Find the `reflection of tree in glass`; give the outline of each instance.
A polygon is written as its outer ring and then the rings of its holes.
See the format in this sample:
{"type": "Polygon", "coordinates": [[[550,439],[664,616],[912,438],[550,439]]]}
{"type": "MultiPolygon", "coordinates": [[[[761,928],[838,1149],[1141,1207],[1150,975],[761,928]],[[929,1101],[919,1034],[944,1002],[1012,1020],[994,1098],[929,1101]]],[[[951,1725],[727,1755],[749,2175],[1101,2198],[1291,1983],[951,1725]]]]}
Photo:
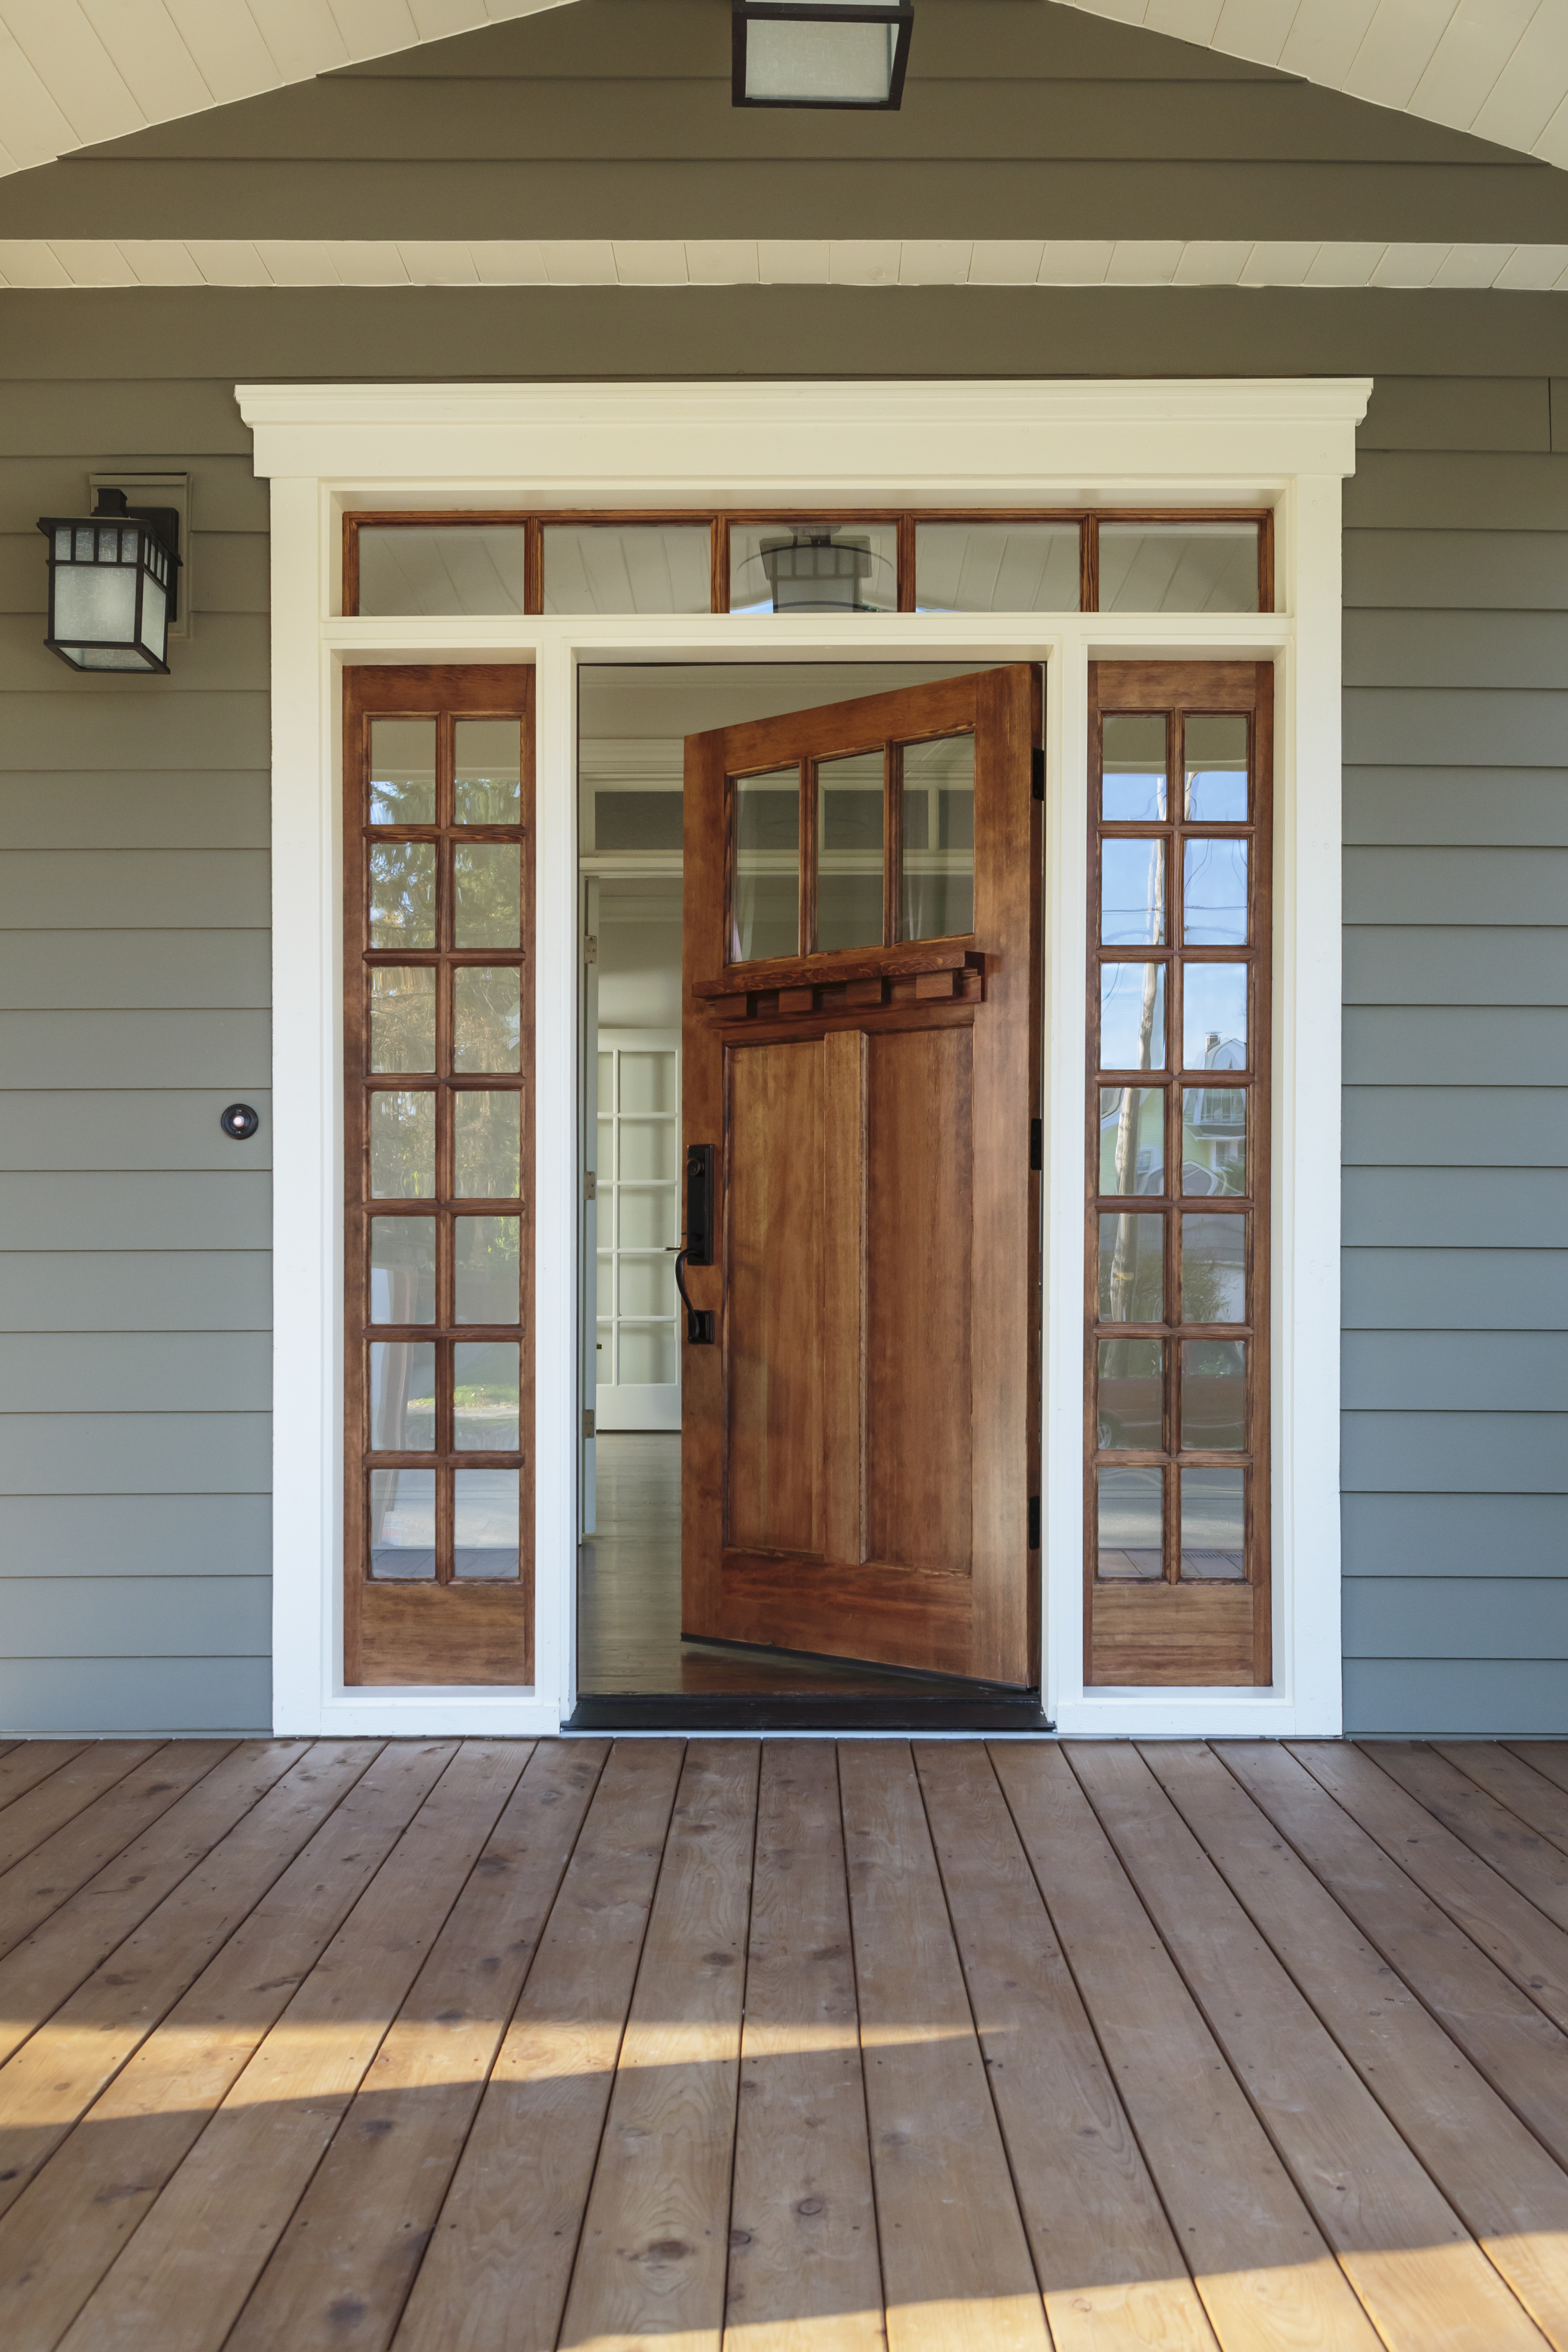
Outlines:
{"type": "Polygon", "coordinates": [[[435,970],[428,966],[380,966],[371,970],[371,1067],[377,1072],[422,1072],[435,1069],[435,970]]]}
{"type": "Polygon", "coordinates": [[[370,851],[371,916],[369,942],[373,948],[434,948],[436,944],[435,910],[436,854],[433,843],[376,843],[370,851]]]}
{"type": "Polygon", "coordinates": [[[458,845],[454,852],[455,916],[455,945],[459,948],[516,948],[521,942],[521,852],[515,845],[470,844],[458,845]]]}
{"type": "Polygon", "coordinates": [[[521,1010],[521,975],[515,968],[458,967],[454,975],[454,1066],[458,1071],[510,1072],[519,1069],[521,1010]]]}
{"type": "Polygon", "coordinates": [[[428,1198],[435,1191],[435,1096],[427,1092],[379,1090],[372,1094],[370,1127],[372,1192],[375,1198],[428,1198]]]}
{"type": "Polygon", "coordinates": [[[520,1191],[520,1096],[510,1091],[460,1092],[454,1097],[457,1194],[465,1198],[516,1198],[520,1191]]]}
{"type": "Polygon", "coordinates": [[[519,1221],[514,1217],[461,1217],[456,1224],[456,1315],[460,1323],[515,1324],[520,1315],[519,1221]]]}

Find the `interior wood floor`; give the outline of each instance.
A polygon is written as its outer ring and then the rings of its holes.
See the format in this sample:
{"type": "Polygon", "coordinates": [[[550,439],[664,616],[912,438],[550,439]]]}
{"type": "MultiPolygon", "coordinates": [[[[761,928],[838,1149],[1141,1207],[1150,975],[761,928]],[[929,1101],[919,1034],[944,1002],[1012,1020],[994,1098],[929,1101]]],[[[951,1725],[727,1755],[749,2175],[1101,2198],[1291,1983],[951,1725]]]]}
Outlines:
{"type": "Polygon", "coordinates": [[[583,1694],[868,1695],[903,1697],[931,1686],[926,1679],[822,1660],[683,1642],[680,1631],[680,1439],[677,1433],[605,1433],[596,1439],[596,1533],[579,1549],[578,1687],[583,1694]]]}
{"type": "Polygon", "coordinates": [[[1568,1745],[575,1740],[0,1742],[0,2341],[12,2352],[547,2351],[658,2342],[691,2352],[1503,2352],[1568,2344],[1568,1745]]]}

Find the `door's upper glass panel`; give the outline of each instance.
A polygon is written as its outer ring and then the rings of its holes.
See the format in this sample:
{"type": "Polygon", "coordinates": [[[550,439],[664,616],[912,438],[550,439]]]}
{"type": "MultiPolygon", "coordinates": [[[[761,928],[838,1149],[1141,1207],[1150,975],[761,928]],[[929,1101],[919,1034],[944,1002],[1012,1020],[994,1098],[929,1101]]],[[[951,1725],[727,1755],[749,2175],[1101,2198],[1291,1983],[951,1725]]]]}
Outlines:
{"type": "Polygon", "coordinates": [[[819,762],[817,769],[817,891],[816,947],[821,950],[880,945],[883,938],[884,854],[884,753],[879,749],[819,762]]]}
{"type": "Polygon", "coordinates": [[[1099,608],[1102,611],[1256,612],[1258,608],[1258,525],[1255,522],[1100,523],[1099,608]]]}
{"type": "Polygon", "coordinates": [[[458,824],[517,825],[521,816],[521,723],[516,718],[486,719],[458,719],[455,723],[454,822],[458,824]]]}
{"type": "Polygon", "coordinates": [[[437,725],[435,719],[374,719],[370,723],[369,785],[367,820],[371,824],[432,825],[436,821],[437,725]]]}
{"type": "Polygon", "coordinates": [[[799,951],[799,861],[800,782],[798,768],[794,766],[737,781],[733,789],[734,845],[729,961],[735,962],[796,955],[799,951]]]}
{"type": "Polygon", "coordinates": [[[731,613],[826,615],[898,609],[897,528],[894,523],[804,522],[766,524],[735,523],[730,528],[731,613]]]}
{"type": "Polygon", "coordinates": [[[920,523],[916,526],[916,610],[942,611],[1073,612],[1080,606],[1080,526],[1077,523],[920,523]]]}
{"type": "Polygon", "coordinates": [[[546,526],[543,530],[543,610],[547,613],[629,613],[707,614],[711,605],[711,530],[707,521],[693,525],[626,525],[546,526]]]}
{"type": "Polygon", "coordinates": [[[1106,715],[1102,722],[1102,816],[1106,823],[1163,822],[1167,814],[1166,773],[1166,719],[1163,714],[1115,713],[1106,715]]]}
{"type": "Polygon", "coordinates": [[[412,526],[359,527],[359,612],[364,615],[521,614],[525,609],[525,527],[521,523],[500,525],[412,526]]]}
{"type": "Polygon", "coordinates": [[[1248,719],[1245,714],[1187,715],[1184,723],[1185,815],[1190,822],[1245,824],[1248,817],[1248,719]]]}
{"type": "Polygon", "coordinates": [[[900,938],[908,940],[966,936],[973,931],[974,824],[974,736],[969,733],[904,745],[901,750],[902,877],[900,893],[900,938]]]}

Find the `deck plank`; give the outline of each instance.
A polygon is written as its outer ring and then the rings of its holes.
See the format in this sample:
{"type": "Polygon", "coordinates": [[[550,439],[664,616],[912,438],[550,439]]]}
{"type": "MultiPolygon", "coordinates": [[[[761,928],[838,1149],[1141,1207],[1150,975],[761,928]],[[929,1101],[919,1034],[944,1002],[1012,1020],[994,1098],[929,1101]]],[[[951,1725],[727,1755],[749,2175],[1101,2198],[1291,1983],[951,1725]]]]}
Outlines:
{"type": "Polygon", "coordinates": [[[910,1749],[900,1741],[842,1743],[839,1751],[845,1838],[889,2352],[1042,2352],[1048,2345],[1044,2311],[950,1924],[910,1749]]]}
{"type": "Polygon", "coordinates": [[[642,1740],[617,1744],[604,1770],[516,2011],[500,2052],[395,2341],[397,2352],[533,2352],[556,2341],[683,1759],[679,1741],[642,1740]]]}
{"type": "Polygon", "coordinates": [[[1431,1742],[1434,1752],[1465,1775],[1542,1837],[1564,1853],[1568,1853],[1568,1795],[1528,1761],[1493,1741],[1431,1742]]]}
{"type": "Polygon", "coordinates": [[[1363,1752],[1438,1822],[1560,1927],[1568,1927],[1568,1858],[1549,1839],[1540,1835],[1468,1776],[1425,1744],[1391,1742],[1363,1752]]]}
{"type": "Polygon", "coordinates": [[[1056,2352],[1213,2352],[1215,2341],[1054,1934],[986,1753],[977,1743],[917,1743],[916,1760],[955,1937],[1056,2352]]]}
{"type": "Polygon", "coordinates": [[[13,2073],[19,2125],[32,2124],[33,2147],[15,2135],[38,2177],[16,2184],[23,2192],[0,2224],[0,2342],[51,2346],[102,2276],[164,2183],[172,2178],[219,2103],[449,1759],[454,1743],[404,1745],[366,1757],[364,1743],[344,1743],[335,1755],[316,1749],[160,1909],[84,1986],[53,2026],[0,2073],[0,2105],[13,2073]],[[69,2126],[90,2105],[84,2126],[69,2126]]]}
{"type": "Polygon", "coordinates": [[[14,1743],[0,1759],[0,1811],[9,1807],[17,1798],[45,1780],[83,1752],[89,1743],[41,1740],[26,1740],[14,1743]]]}
{"type": "Polygon", "coordinates": [[[1020,1743],[994,1746],[993,1760],[1038,1885],[1223,2352],[1278,2352],[1281,2345],[1330,2352],[1375,2352],[1378,2337],[1203,2020],[1059,1748],[1020,1743]]]}
{"type": "Polygon", "coordinates": [[[464,1742],[274,2026],[268,2032],[172,2180],[164,2187],[61,2341],[79,2352],[216,2352],[279,2239],[531,1752],[531,1742],[464,1742]]]}
{"type": "Polygon", "coordinates": [[[496,1825],[227,2342],[227,2352],[322,2352],[330,2347],[382,2347],[389,2342],[438,2212],[501,2037],[527,1972],[608,1751],[608,1742],[548,1743],[536,1750],[496,1825]]]}
{"type": "Polygon", "coordinates": [[[1143,1748],[1144,1759],[1260,1933],[1501,2275],[1552,2343],[1568,2352],[1568,2179],[1371,1945],[1210,1748],[1200,1743],[1160,1743],[1143,1748]]]}
{"type": "Polygon", "coordinates": [[[105,1868],[234,1751],[234,1741],[172,1741],[0,1874],[0,1954],[6,1952],[105,1868]]]}
{"type": "Polygon", "coordinates": [[[1391,2352],[1541,2352],[1542,2337],[1237,1903],[1135,1748],[1120,1743],[1072,1743],[1068,1758],[1181,1973],[1318,2224],[1391,2352]]]}
{"type": "Polygon", "coordinates": [[[883,2312],[836,1754],[829,1741],[767,1741],[763,1750],[731,2221],[725,2339],[734,2352],[882,2352],[883,2312]]]}
{"type": "Polygon", "coordinates": [[[1367,1759],[1350,1749],[1326,1759],[1316,1744],[1302,1744],[1299,1754],[1247,1743],[1226,1748],[1226,1761],[1262,1808],[1399,1977],[1420,1998],[1463,2052],[1562,2163],[1568,2158],[1568,2039],[1513,1978],[1533,1944],[1563,1981],[1568,1975],[1563,1937],[1367,1759]],[[1450,1916],[1447,1902],[1457,1884],[1464,1916],[1450,1916]],[[1490,1916],[1484,1907],[1488,1889],[1473,1880],[1490,1881],[1490,1916]]]}
{"type": "Polygon", "coordinates": [[[694,1739],[687,1749],[561,2332],[567,2346],[617,2345],[645,2335],[678,2336],[682,2352],[718,2352],[722,2330],[731,2169],[759,1767],[756,1743],[694,1739]]]}
{"type": "Polygon", "coordinates": [[[1498,1743],[1502,1750],[1514,1756],[1561,1790],[1568,1790],[1568,1742],[1549,1740],[1505,1741],[1498,1743]]]}
{"type": "Polygon", "coordinates": [[[156,1739],[137,1741],[104,1741],[89,1744],[63,1766],[13,1800],[0,1815],[0,1870],[8,1870],[168,1744],[156,1739]]]}

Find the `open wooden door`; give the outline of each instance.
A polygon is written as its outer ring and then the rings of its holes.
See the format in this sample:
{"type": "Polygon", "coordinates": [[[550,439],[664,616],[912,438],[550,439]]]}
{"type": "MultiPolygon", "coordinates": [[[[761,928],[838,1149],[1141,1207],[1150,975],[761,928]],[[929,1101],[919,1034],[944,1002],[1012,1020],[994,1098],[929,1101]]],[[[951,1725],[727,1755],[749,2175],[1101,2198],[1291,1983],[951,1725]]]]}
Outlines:
{"type": "Polygon", "coordinates": [[[1022,665],[705,733],[686,742],[683,1090],[687,1177],[683,1372],[682,1623],[687,1633],[1024,1686],[1038,1681],[1039,805],[1033,793],[1041,703],[1037,670],[1022,665]]]}

